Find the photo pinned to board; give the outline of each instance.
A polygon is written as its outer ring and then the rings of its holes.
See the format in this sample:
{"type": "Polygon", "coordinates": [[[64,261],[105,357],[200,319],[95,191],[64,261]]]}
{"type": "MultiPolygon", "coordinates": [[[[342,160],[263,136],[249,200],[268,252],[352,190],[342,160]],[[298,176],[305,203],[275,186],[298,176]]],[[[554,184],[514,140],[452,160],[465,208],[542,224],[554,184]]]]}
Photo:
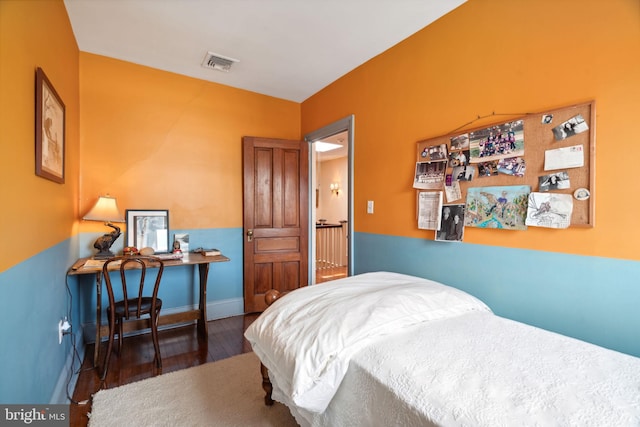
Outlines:
{"type": "Polygon", "coordinates": [[[435,232],[435,241],[461,242],[463,240],[464,230],[464,226],[465,204],[455,204],[453,205],[444,205],[442,208],[442,214],[440,222],[440,228],[435,232]]]}
{"type": "Polygon", "coordinates": [[[445,157],[445,160],[430,162],[417,162],[415,170],[413,188],[428,190],[432,190],[441,189],[444,184],[445,175],[447,162],[445,157]]]}
{"type": "Polygon", "coordinates": [[[420,154],[424,161],[441,161],[447,159],[447,148],[446,144],[439,144],[441,145],[436,145],[425,147],[420,154]]]}
{"type": "Polygon", "coordinates": [[[476,171],[474,166],[469,165],[467,166],[462,166],[454,167],[452,173],[454,180],[459,181],[472,181],[475,175],[476,171]]]}
{"type": "Polygon", "coordinates": [[[552,129],[556,141],[561,141],[565,139],[580,133],[584,132],[589,129],[588,125],[580,113],[557,126],[552,129]]]}
{"type": "Polygon", "coordinates": [[[538,192],[546,192],[551,190],[562,189],[566,189],[570,188],[570,182],[569,175],[567,171],[563,171],[555,173],[541,176],[538,177],[539,185],[538,192]]]}
{"type": "Polygon", "coordinates": [[[498,167],[499,161],[495,160],[493,161],[477,163],[478,171],[478,177],[480,178],[485,177],[498,176],[498,167]]]}
{"type": "Polygon", "coordinates": [[[470,155],[469,150],[462,150],[460,151],[451,151],[449,154],[449,167],[454,168],[452,167],[465,166],[469,165],[469,157],[470,155]]]}
{"type": "Polygon", "coordinates": [[[469,140],[469,136],[467,133],[459,135],[450,138],[450,146],[451,150],[468,150],[469,148],[470,141],[469,140]]]}
{"type": "Polygon", "coordinates": [[[506,123],[490,127],[469,133],[470,145],[470,163],[477,163],[524,155],[524,120],[517,120],[515,121],[506,123]]]}
{"type": "Polygon", "coordinates": [[[560,229],[564,229],[570,227],[573,207],[573,200],[570,194],[532,192],[529,196],[526,225],[531,226],[560,229]]]}
{"type": "Polygon", "coordinates": [[[520,157],[512,157],[499,160],[497,168],[498,173],[504,174],[512,176],[523,177],[526,171],[526,167],[524,158],[520,157]]]}
{"type": "Polygon", "coordinates": [[[467,195],[465,221],[465,225],[470,227],[516,230],[526,230],[525,220],[527,215],[527,209],[528,197],[531,190],[530,186],[524,185],[520,186],[508,186],[480,187],[468,188],[467,195]]]}

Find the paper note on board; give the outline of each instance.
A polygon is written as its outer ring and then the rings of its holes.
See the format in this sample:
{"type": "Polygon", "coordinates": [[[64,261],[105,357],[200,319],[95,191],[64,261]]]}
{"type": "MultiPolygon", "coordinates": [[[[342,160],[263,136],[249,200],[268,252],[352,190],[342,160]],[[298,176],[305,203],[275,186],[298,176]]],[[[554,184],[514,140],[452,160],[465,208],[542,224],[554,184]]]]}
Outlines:
{"type": "Polygon", "coordinates": [[[550,150],[545,150],[545,159],[544,170],[546,171],[558,169],[582,167],[584,164],[584,150],[582,145],[577,145],[575,146],[567,147],[550,150]]]}
{"type": "Polygon", "coordinates": [[[442,209],[443,193],[441,190],[436,192],[419,192],[418,199],[418,229],[438,230],[440,228],[441,214],[442,209]]]}
{"type": "Polygon", "coordinates": [[[450,202],[458,200],[462,198],[462,194],[459,181],[455,181],[449,186],[445,186],[445,193],[447,201],[447,202],[451,203],[450,202]]]}

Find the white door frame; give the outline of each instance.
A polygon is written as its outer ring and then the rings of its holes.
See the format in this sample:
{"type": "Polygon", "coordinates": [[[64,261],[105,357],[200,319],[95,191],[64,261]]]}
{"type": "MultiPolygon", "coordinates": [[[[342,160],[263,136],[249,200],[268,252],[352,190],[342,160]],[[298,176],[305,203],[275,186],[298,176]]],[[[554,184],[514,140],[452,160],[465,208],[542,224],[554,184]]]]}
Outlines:
{"type": "Polygon", "coordinates": [[[348,144],[348,181],[347,186],[348,192],[347,203],[348,201],[347,254],[348,263],[347,268],[348,277],[353,275],[354,268],[353,261],[353,232],[354,228],[353,215],[353,195],[354,135],[354,114],[346,117],[305,135],[304,139],[311,145],[309,148],[309,191],[309,199],[310,203],[309,208],[309,270],[310,284],[316,284],[315,267],[315,225],[316,221],[315,214],[315,205],[316,201],[315,182],[314,178],[316,165],[315,162],[315,151],[312,145],[314,142],[346,131],[348,144]]]}

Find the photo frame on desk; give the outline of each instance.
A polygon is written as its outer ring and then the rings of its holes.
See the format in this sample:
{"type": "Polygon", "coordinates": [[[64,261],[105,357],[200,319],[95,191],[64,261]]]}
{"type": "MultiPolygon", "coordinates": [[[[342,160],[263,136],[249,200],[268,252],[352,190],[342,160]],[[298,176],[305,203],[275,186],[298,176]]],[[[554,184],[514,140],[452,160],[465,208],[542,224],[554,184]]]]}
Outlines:
{"type": "Polygon", "coordinates": [[[35,145],[35,173],[39,176],[61,184],[65,183],[65,105],[53,86],[41,68],[37,68],[36,72],[35,145]]]}
{"type": "Polygon", "coordinates": [[[166,253],[170,251],[169,240],[169,210],[140,210],[128,209],[126,213],[127,237],[127,246],[132,246],[138,249],[149,247],[153,249],[155,253],[166,253]]]}

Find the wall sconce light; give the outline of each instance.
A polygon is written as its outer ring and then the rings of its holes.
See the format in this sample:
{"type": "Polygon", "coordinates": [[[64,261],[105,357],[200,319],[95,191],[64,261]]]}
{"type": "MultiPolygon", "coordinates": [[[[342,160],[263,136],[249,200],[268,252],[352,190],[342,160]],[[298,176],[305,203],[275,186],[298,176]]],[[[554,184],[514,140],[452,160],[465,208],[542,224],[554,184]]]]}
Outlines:
{"type": "Polygon", "coordinates": [[[340,189],[339,187],[339,183],[335,182],[330,184],[330,188],[331,192],[337,196],[339,196],[340,189]]]}
{"type": "Polygon", "coordinates": [[[121,233],[120,228],[112,224],[112,222],[126,222],[118,209],[116,199],[111,197],[107,194],[106,196],[101,196],[93,207],[83,218],[84,220],[103,221],[105,225],[115,230],[100,237],[94,242],[94,247],[100,251],[94,255],[93,259],[106,259],[114,256],[110,249],[113,243],[117,240],[121,233]]]}

